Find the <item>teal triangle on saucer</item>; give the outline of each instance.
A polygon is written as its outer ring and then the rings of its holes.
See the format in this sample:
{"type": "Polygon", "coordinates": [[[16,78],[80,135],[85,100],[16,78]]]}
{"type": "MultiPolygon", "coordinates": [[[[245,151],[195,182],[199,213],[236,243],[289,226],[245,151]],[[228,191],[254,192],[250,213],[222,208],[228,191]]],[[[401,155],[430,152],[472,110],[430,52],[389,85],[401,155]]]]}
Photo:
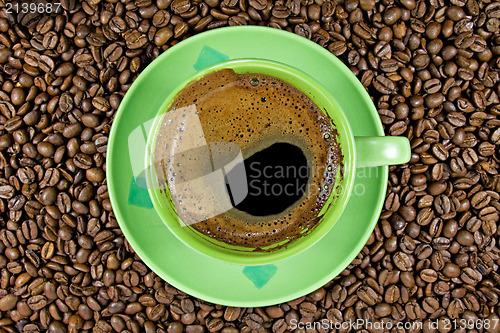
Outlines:
{"type": "Polygon", "coordinates": [[[138,179],[137,184],[135,178],[136,177],[132,177],[129,189],[128,203],[135,206],[144,208],[148,209],[152,209],[153,205],[150,199],[148,191],[146,185],[146,180],[140,176],[138,179]]]}
{"type": "Polygon", "coordinates": [[[229,60],[229,56],[218,51],[208,46],[204,46],[201,51],[193,67],[196,70],[200,70],[204,68],[215,64],[224,61],[229,60]]]}
{"type": "Polygon", "coordinates": [[[243,274],[259,289],[266,285],[277,272],[277,266],[273,264],[267,264],[269,265],[251,266],[245,266],[243,270],[243,274]]]}

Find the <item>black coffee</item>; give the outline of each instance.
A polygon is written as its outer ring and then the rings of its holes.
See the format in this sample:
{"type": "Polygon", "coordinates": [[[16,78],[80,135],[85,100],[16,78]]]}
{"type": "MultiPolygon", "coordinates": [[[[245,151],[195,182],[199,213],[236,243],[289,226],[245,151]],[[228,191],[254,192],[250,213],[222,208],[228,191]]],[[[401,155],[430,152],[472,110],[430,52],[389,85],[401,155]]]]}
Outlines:
{"type": "MultiPolygon", "coordinates": [[[[249,192],[243,201],[235,205],[233,196],[231,196],[233,206],[237,209],[254,216],[264,216],[278,214],[282,212],[302,197],[305,193],[309,176],[309,169],[306,157],[300,148],[292,144],[279,142],[252,155],[244,160],[248,188],[249,192]]],[[[228,185],[228,190],[230,193],[230,188],[228,185]]]]}

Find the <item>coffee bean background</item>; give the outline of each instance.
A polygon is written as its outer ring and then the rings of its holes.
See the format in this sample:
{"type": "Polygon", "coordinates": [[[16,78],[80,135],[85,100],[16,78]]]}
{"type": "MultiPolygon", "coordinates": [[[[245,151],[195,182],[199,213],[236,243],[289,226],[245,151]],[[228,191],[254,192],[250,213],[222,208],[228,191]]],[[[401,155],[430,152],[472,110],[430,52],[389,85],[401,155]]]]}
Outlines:
{"type": "Polygon", "coordinates": [[[500,328],[446,329],[444,319],[499,319],[500,251],[499,247],[500,137],[500,3],[488,0],[277,0],[134,0],[61,0],[60,12],[49,14],[0,12],[0,332],[217,332],[286,332],[295,318],[307,323],[325,318],[334,322],[361,319],[369,321],[441,321],[438,330],[424,327],[423,332],[498,332],[500,328]],[[347,65],[371,94],[387,134],[408,136],[412,145],[411,163],[390,168],[387,196],[380,220],[362,251],[342,274],[311,294],[283,304],[262,308],[234,308],[211,304],[186,295],[159,278],[140,261],[122,235],[112,211],[106,185],[106,148],[111,122],[123,96],[135,78],[157,56],[180,41],[199,32],[220,27],[249,24],[264,25],[293,32],[322,45],[347,65]]]}

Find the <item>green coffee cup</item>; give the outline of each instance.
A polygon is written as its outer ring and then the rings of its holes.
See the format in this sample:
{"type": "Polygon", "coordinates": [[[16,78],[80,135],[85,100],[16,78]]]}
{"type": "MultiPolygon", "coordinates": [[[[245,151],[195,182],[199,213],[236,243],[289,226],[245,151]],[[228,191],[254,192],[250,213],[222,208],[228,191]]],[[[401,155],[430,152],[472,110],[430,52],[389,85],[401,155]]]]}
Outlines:
{"type": "Polygon", "coordinates": [[[354,137],[344,114],[348,109],[341,109],[325,88],[308,75],[300,70],[278,62],[258,59],[238,59],[219,63],[197,72],[171,93],[160,108],[148,140],[146,175],[149,193],[155,208],[165,224],[178,239],[191,248],[203,254],[226,262],[250,265],[259,265],[274,262],[294,255],[311,246],[325,235],[339,219],[348,201],[356,175],[356,168],[400,164],[408,162],[410,158],[410,146],[407,137],[354,137]],[[173,99],[187,84],[198,79],[211,72],[229,68],[239,74],[250,73],[269,75],[282,80],[294,86],[306,94],[323,110],[328,114],[337,130],[338,134],[337,140],[341,146],[343,157],[343,176],[337,178],[330,196],[327,202],[319,214],[320,221],[314,229],[305,231],[303,236],[288,244],[276,244],[263,251],[255,251],[255,249],[233,246],[213,239],[200,233],[190,226],[186,226],[179,218],[168,190],[158,188],[159,179],[154,166],[150,161],[154,160],[153,152],[156,138],[159,132],[162,116],[173,99]]]}

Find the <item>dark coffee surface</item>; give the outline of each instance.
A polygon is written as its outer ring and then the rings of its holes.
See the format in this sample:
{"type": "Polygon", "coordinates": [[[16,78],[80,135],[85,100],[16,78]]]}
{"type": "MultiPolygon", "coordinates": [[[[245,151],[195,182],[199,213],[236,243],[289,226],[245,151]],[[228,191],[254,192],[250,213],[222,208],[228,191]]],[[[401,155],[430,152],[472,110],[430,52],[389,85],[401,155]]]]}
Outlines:
{"type": "MultiPolygon", "coordinates": [[[[266,216],[281,213],[304,195],[307,189],[307,185],[309,178],[309,171],[308,162],[302,151],[299,147],[286,143],[278,142],[252,155],[244,160],[246,172],[247,184],[250,190],[244,200],[237,202],[233,195],[233,206],[239,210],[243,211],[255,216],[266,216]]],[[[232,176],[231,172],[228,176],[230,180],[232,176]]]]}
{"type": "MultiPolygon", "coordinates": [[[[164,166],[160,172],[165,172],[173,200],[183,200],[182,210],[188,205],[185,195],[196,196],[192,203],[197,207],[187,207],[187,212],[179,211],[179,217],[198,231],[212,238],[234,245],[260,248],[284,241],[297,239],[306,230],[311,231],[320,220],[317,216],[328,198],[334,183],[337,169],[342,163],[342,155],[336,139],[336,130],[332,126],[330,120],[309,97],[286,82],[270,76],[258,74],[237,74],[231,70],[227,69],[211,73],[191,83],[180,91],[173,100],[170,108],[175,107],[178,111],[184,107],[194,105],[198,113],[206,142],[225,142],[237,144],[241,151],[245,160],[275,144],[286,143],[296,146],[306,158],[310,176],[306,186],[307,190],[289,206],[274,214],[265,216],[253,215],[235,208],[201,222],[190,221],[190,209],[196,212],[213,201],[212,195],[185,193],[179,192],[174,184],[176,175],[181,175],[183,170],[176,169],[177,160],[170,159],[164,150],[166,146],[169,152],[172,146],[172,138],[167,132],[172,130],[168,125],[160,127],[154,152],[155,156],[165,156],[164,166]]],[[[268,173],[276,174],[279,168],[270,164],[268,173]]],[[[188,139],[189,133],[183,132],[183,140],[188,139]]],[[[254,188],[249,185],[249,196],[254,188]]],[[[167,123],[168,113],[162,122],[167,123]]],[[[246,173],[251,176],[251,169],[246,173]]]]}
{"type": "MultiPolygon", "coordinates": [[[[433,333],[438,332],[498,332],[500,266],[499,229],[500,158],[498,152],[500,137],[498,2],[470,0],[430,1],[403,0],[399,1],[350,0],[330,1],[189,1],[185,0],[91,1],[62,0],[56,13],[29,13],[1,8],[0,18],[0,332],[122,332],[191,333],[306,332],[294,325],[301,322],[350,323],[361,319],[374,324],[382,321],[393,324],[392,330],[376,330],[360,325],[349,332],[433,333]],[[123,96],[137,76],[157,56],[180,41],[205,30],[241,24],[264,25],[289,30],[316,42],[344,62],[365,86],[376,106],[387,135],[406,135],[412,142],[412,160],[406,165],[390,167],[387,194],[378,224],[360,253],[341,274],[313,292],[290,302],[259,308],[234,308],[209,303],[181,292],[147,268],[122,235],[110,204],[105,174],[106,150],[110,125],[123,96]],[[396,330],[396,323],[409,323],[414,327],[396,330]]],[[[303,275],[300,264],[289,279],[303,275]]],[[[335,253],[325,253],[321,260],[328,262],[335,253]]],[[[331,331],[315,326],[318,333],[331,331]]]]}

